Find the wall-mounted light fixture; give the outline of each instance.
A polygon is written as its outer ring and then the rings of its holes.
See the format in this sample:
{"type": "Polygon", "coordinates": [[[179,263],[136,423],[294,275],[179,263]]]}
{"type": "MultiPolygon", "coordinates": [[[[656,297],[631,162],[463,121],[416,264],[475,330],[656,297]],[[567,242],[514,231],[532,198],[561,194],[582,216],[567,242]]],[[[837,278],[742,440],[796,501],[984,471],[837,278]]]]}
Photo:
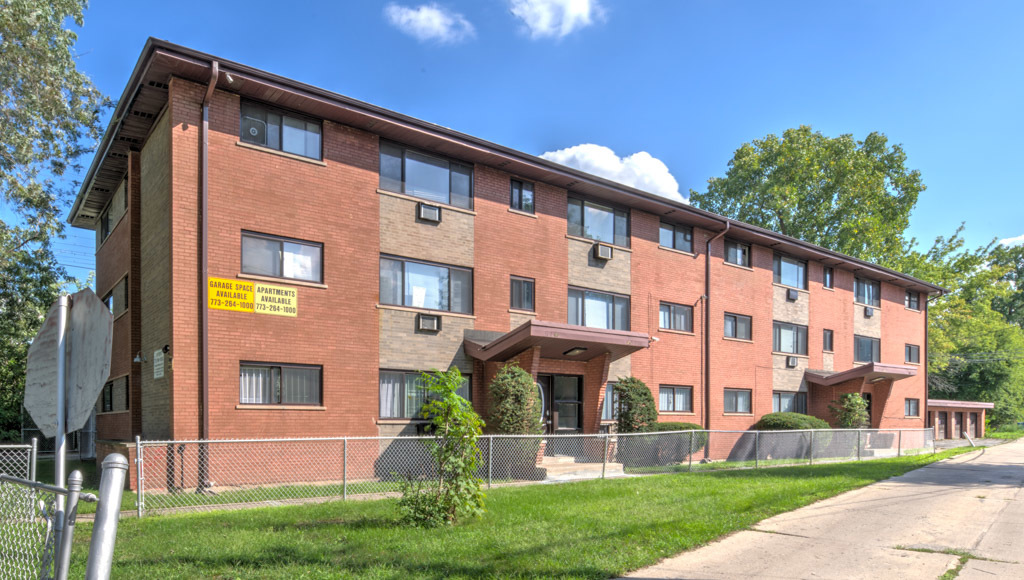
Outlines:
{"type": "Polygon", "coordinates": [[[141,351],[139,351],[132,361],[135,363],[143,363],[148,362],[147,358],[143,355],[141,351]]]}
{"type": "Polygon", "coordinates": [[[588,349],[585,347],[575,347],[563,352],[563,356],[575,356],[581,354],[588,349]]]}

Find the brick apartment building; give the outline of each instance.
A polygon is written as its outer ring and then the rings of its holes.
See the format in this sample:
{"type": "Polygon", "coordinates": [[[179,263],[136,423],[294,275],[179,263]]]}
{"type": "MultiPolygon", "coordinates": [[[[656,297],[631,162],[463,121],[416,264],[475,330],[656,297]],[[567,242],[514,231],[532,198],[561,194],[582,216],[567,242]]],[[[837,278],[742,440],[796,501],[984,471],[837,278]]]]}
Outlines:
{"type": "Polygon", "coordinates": [[[688,421],[716,429],[745,429],[772,410],[795,410],[830,419],[828,404],[847,391],[869,395],[872,427],[925,427],[927,299],[942,289],[906,275],[412,118],[190,49],[151,39],[143,50],[69,217],[70,224],[97,231],[97,293],[108,300],[116,318],[111,378],[98,404],[99,440],[224,438],[416,434],[416,412],[423,400],[417,372],[456,366],[467,376],[466,396],[486,416],[489,380],[503,363],[515,360],[542,385],[551,431],[593,433],[611,424],[610,381],[634,375],[650,386],[659,404],[661,421],[688,421]]]}

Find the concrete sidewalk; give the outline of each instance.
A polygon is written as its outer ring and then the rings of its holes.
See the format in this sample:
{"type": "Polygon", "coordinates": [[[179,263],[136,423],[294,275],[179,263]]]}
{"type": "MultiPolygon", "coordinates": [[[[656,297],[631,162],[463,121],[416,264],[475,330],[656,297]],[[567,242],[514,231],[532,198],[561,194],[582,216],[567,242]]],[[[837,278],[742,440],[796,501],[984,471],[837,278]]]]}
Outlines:
{"type": "Polygon", "coordinates": [[[1024,578],[1024,440],[952,458],[758,523],[752,530],[740,532],[697,550],[691,551],[629,574],[633,578],[863,578],[935,579],[958,564],[959,556],[940,552],[959,549],[986,560],[970,559],[957,578],[1024,578]]]}

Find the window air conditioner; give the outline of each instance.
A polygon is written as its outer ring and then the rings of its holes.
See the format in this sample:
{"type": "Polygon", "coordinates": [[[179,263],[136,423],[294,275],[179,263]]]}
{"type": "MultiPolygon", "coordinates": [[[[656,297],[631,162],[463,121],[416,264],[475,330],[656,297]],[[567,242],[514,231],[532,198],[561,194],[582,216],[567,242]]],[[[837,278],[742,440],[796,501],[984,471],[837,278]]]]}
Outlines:
{"type": "Polygon", "coordinates": [[[794,356],[787,356],[786,359],[786,364],[787,368],[794,368],[798,366],[798,358],[794,356]]]}
{"type": "Polygon", "coordinates": [[[600,260],[608,260],[612,259],[613,255],[613,249],[611,246],[604,244],[595,244],[593,247],[594,258],[600,260]]]}
{"type": "Polygon", "coordinates": [[[791,288],[787,290],[787,301],[797,301],[799,296],[799,292],[795,289],[791,288]]]}
{"type": "Polygon", "coordinates": [[[419,220],[439,223],[441,220],[441,208],[437,206],[427,204],[420,202],[417,206],[417,216],[419,220]]]}
{"type": "Polygon", "coordinates": [[[870,318],[873,316],[874,312],[874,308],[869,306],[865,306],[864,311],[864,315],[866,318],[870,318]]]}
{"type": "Polygon", "coordinates": [[[253,117],[245,116],[242,120],[242,131],[245,136],[244,140],[249,143],[266,146],[267,142],[267,124],[262,120],[253,117]]]}
{"type": "Polygon", "coordinates": [[[422,313],[417,315],[417,330],[429,332],[439,332],[441,329],[441,317],[437,315],[423,314],[422,313]]]}

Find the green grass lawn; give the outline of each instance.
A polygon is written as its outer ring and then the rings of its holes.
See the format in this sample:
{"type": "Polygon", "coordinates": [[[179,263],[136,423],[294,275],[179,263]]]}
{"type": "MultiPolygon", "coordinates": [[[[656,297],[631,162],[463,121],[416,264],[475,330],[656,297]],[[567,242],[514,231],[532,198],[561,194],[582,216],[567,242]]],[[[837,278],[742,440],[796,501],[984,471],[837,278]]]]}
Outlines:
{"type": "Polygon", "coordinates": [[[991,431],[985,432],[985,438],[1001,439],[1008,440],[1015,440],[1024,437],[1024,429],[1019,430],[991,431]]]}
{"type": "MultiPolygon", "coordinates": [[[[94,460],[83,461],[68,459],[66,463],[66,474],[68,475],[75,470],[81,471],[83,475],[83,491],[98,495],[100,473],[94,460]]],[[[36,481],[52,485],[54,484],[54,462],[52,458],[38,459],[37,464],[36,481]]],[[[135,492],[126,490],[122,497],[122,510],[135,510],[135,492]]],[[[82,501],[79,506],[79,514],[95,514],[96,504],[82,501]]]]}
{"type": "MultiPolygon", "coordinates": [[[[487,493],[487,514],[452,528],[431,531],[399,526],[395,500],[334,502],[324,504],[161,516],[121,521],[115,555],[114,578],[453,578],[607,578],[654,563],[660,559],[705,544],[725,534],[743,529],[768,517],[970,450],[962,448],[925,455],[840,464],[666,475],[494,489],[487,493]]],[[[91,524],[81,523],[76,536],[72,576],[83,574],[91,524]]]]}

